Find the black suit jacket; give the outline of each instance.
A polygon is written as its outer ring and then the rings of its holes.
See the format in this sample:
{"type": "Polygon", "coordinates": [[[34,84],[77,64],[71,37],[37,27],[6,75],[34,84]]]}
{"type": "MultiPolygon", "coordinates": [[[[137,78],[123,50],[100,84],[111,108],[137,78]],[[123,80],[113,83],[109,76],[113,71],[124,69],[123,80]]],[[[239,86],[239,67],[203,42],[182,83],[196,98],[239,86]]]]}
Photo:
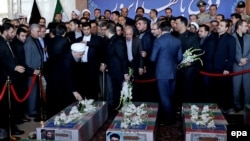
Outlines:
{"type": "Polygon", "coordinates": [[[140,68],[143,68],[143,59],[141,55],[141,51],[143,50],[142,48],[142,44],[140,39],[136,37],[135,36],[132,40],[132,54],[133,58],[132,63],[133,66],[132,67],[137,70],[134,71],[137,71],[139,67],[140,68]]]}
{"type": "Polygon", "coordinates": [[[203,64],[202,69],[203,70],[209,72],[211,72],[213,68],[213,61],[214,53],[216,46],[216,38],[214,34],[212,34],[210,35],[204,39],[204,40],[201,44],[201,49],[206,52],[205,53],[202,57],[203,64]]]}
{"type": "Polygon", "coordinates": [[[133,18],[125,17],[126,21],[127,26],[128,25],[133,25],[131,26],[135,25],[135,20],[131,19],[133,18]]]}
{"type": "Polygon", "coordinates": [[[49,64],[51,64],[52,65],[57,63],[63,60],[64,59],[66,54],[70,51],[70,44],[67,38],[65,37],[60,36],[56,35],[53,39],[51,39],[48,45],[47,50],[49,57],[49,64]]]}
{"type": "Polygon", "coordinates": [[[231,35],[227,33],[224,34],[219,37],[218,35],[216,50],[215,48],[215,50],[213,63],[214,65],[214,72],[218,73],[222,73],[224,70],[231,71],[232,71],[233,67],[233,64],[235,60],[236,50],[236,42],[235,38],[231,35]]]}
{"type": "Polygon", "coordinates": [[[112,78],[117,79],[122,81],[124,77],[125,76],[123,75],[128,73],[127,54],[127,50],[125,41],[123,38],[116,35],[113,35],[111,38],[107,47],[107,64],[109,73],[111,77],[112,78]]]}
{"type": "Polygon", "coordinates": [[[15,70],[14,70],[16,66],[16,58],[12,55],[11,50],[10,50],[8,45],[4,38],[1,35],[0,38],[0,67],[1,65],[0,70],[0,85],[2,89],[3,84],[6,82],[8,75],[12,81],[15,79],[15,70]]]}
{"type": "Polygon", "coordinates": [[[16,58],[16,61],[17,65],[21,65],[21,66],[25,67],[25,74],[32,75],[34,71],[35,70],[31,68],[26,65],[25,59],[24,44],[15,37],[12,42],[11,44],[12,50],[16,58]]]}
{"type": "Polygon", "coordinates": [[[154,38],[150,30],[148,30],[144,32],[144,34],[141,39],[142,43],[143,50],[147,52],[147,56],[150,57],[151,55],[153,45],[154,39],[154,38]]]}
{"type": "MultiPolygon", "coordinates": [[[[100,37],[96,35],[91,34],[91,37],[89,42],[88,40],[86,45],[89,47],[87,56],[88,60],[88,62],[94,63],[98,63],[101,61],[99,60],[97,55],[99,54],[101,45],[102,44],[101,37],[100,37]]],[[[74,41],[77,42],[81,42],[83,40],[83,36],[82,36],[78,38],[74,41]]]]}
{"type": "MultiPolygon", "coordinates": [[[[66,36],[71,44],[76,43],[78,38],[75,37],[75,32],[73,31],[69,32],[67,32],[65,38],[66,36]]],[[[81,30],[82,34],[83,36],[83,33],[81,30]]]]}

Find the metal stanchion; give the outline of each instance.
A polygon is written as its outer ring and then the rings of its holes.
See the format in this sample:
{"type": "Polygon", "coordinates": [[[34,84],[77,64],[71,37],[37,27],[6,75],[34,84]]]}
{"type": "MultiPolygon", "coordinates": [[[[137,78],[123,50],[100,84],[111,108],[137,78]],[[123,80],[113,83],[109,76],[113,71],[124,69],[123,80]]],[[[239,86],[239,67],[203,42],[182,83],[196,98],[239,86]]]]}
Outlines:
{"type": "Polygon", "coordinates": [[[10,90],[11,82],[9,75],[7,78],[7,84],[8,96],[8,100],[9,114],[9,124],[8,122],[9,126],[9,133],[10,141],[15,141],[18,139],[16,137],[12,136],[12,132],[11,127],[12,129],[11,116],[11,111],[12,113],[11,109],[12,111],[11,100],[11,88],[10,90]]]}
{"type": "Polygon", "coordinates": [[[103,71],[102,82],[102,99],[103,97],[102,101],[103,99],[103,103],[104,105],[105,95],[105,71],[103,71]]]}
{"type": "Polygon", "coordinates": [[[43,93],[42,87],[43,83],[42,85],[42,76],[40,72],[39,77],[39,88],[40,102],[41,106],[40,104],[40,113],[41,123],[42,125],[45,119],[46,121],[47,117],[46,112],[44,108],[43,108],[45,101],[43,99],[43,95],[42,91],[43,93]]]}

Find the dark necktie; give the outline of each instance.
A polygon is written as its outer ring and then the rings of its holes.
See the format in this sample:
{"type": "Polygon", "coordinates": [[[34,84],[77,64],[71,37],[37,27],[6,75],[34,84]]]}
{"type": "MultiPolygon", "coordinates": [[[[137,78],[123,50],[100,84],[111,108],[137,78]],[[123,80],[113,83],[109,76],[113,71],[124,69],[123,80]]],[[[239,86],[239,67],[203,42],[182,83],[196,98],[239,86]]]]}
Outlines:
{"type": "Polygon", "coordinates": [[[11,47],[9,41],[7,41],[7,44],[9,48],[13,58],[15,57],[11,47]]]}

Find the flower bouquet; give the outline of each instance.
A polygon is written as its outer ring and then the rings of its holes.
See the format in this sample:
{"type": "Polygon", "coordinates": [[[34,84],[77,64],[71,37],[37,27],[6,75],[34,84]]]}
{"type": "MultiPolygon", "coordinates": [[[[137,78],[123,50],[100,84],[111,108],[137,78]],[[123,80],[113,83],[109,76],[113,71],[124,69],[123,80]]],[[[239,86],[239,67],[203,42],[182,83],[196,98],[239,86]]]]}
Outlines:
{"type": "Polygon", "coordinates": [[[215,124],[213,119],[214,117],[208,105],[203,106],[202,110],[200,110],[200,108],[195,105],[192,105],[191,107],[191,111],[190,113],[191,117],[191,121],[197,125],[204,126],[208,128],[215,128],[215,124]]]}
{"type": "MultiPolygon", "coordinates": [[[[122,88],[120,97],[120,101],[119,106],[115,109],[118,109],[127,102],[131,102],[132,98],[133,98],[132,95],[132,87],[133,89],[132,81],[124,81],[122,85],[122,88]]],[[[134,72],[132,68],[129,68],[129,74],[127,74],[131,77],[133,77],[133,72],[134,72]]]]}
{"type": "MultiPolygon", "coordinates": [[[[129,82],[124,81],[126,82],[123,82],[123,86],[121,91],[120,102],[119,107],[118,105],[117,110],[121,105],[122,107],[119,111],[123,113],[123,119],[121,123],[121,128],[126,129],[127,129],[134,126],[142,124],[144,118],[147,117],[147,108],[146,104],[142,103],[141,105],[137,106],[136,105],[132,103],[132,87],[133,89],[132,81],[127,81],[129,82]]],[[[129,68],[129,74],[130,78],[133,77],[133,69],[129,68]]]]}
{"type": "Polygon", "coordinates": [[[96,109],[96,108],[93,104],[94,100],[92,99],[88,100],[87,99],[79,101],[78,105],[77,106],[73,106],[67,115],[65,111],[63,111],[57,116],[55,116],[54,121],[54,125],[57,125],[58,126],[67,124],[73,121],[83,115],[83,113],[90,113],[95,111],[96,109]]]}
{"type": "Polygon", "coordinates": [[[125,105],[121,108],[120,112],[121,111],[122,112],[124,117],[123,118],[122,122],[121,123],[121,128],[127,129],[127,128],[142,124],[143,123],[143,119],[148,116],[147,115],[146,105],[143,102],[141,105],[137,106],[133,105],[135,104],[129,103],[125,105]]]}
{"type": "Polygon", "coordinates": [[[64,125],[69,123],[76,119],[78,117],[82,115],[83,114],[79,112],[77,106],[73,106],[70,111],[68,115],[66,115],[65,111],[63,111],[59,114],[61,115],[56,116],[54,119],[54,125],[60,126],[58,125],[64,125]]]}
{"type": "Polygon", "coordinates": [[[180,68],[186,67],[187,63],[190,63],[198,60],[198,62],[199,60],[202,66],[203,64],[203,63],[200,57],[201,56],[206,53],[205,52],[204,50],[202,53],[196,54],[194,53],[202,50],[200,49],[198,49],[190,48],[186,50],[183,55],[183,59],[179,65],[178,64],[177,69],[182,69],[180,68]]]}
{"type": "Polygon", "coordinates": [[[96,108],[93,104],[94,100],[92,99],[86,100],[88,99],[84,99],[84,100],[79,101],[78,108],[78,110],[82,113],[88,112],[87,113],[93,112],[97,109],[96,108]]]}

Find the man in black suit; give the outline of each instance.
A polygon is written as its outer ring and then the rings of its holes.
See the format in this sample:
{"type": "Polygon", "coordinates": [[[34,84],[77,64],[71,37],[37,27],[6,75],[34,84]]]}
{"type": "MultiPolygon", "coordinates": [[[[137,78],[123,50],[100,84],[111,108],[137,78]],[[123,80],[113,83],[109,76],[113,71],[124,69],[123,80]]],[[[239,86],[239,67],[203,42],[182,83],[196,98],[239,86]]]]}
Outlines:
{"type": "MultiPolygon", "coordinates": [[[[206,72],[211,73],[213,69],[213,58],[216,45],[216,37],[212,32],[211,34],[209,26],[205,25],[200,25],[198,34],[200,38],[200,41],[201,49],[205,51],[205,53],[202,57],[203,65],[201,69],[206,72]]],[[[213,93],[212,88],[212,78],[209,76],[204,75],[202,76],[203,84],[203,89],[202,93],[205,95],[203,100],[207,102],[211,102],[213,101],[212,96],[211,94],[213,93]]]]}
{"type": "Polygon", "coordinates": [[[53,108],[53,104],[54,104],[58,97],[56,94],[58,93],[58,90],[56,90],[61,88],[59,87],[58,86],[58,72],[62,71],[61,70],[61,68],[59,66],[65,58],[65,57],[70,51],[70,44],[68,40],[65,36],[67,29],[65,25],[63,24],[59,24],[56,28],[56,34],[54,38],[52,38],[48,45],[48,53],[49,57],[48,64],[49,68],[48,72],[47,91],[46,99],[47,99],[46,103],[47,115],[49,117],[53,116],[58,110],[57,108],[53,108]]]}
{"type": "MultiPolygon", "coordinates": [[[[199,95],[195,96],[196,92],[199,87],[198,84],[201,84],[197,82],[199,77],[199,62],[195,61],[193,62],[188,62],[186,65],[186,67],[179,70],[178,71],[177,79],[176,83],[177,91],[178,95],[182,97],[185,102],[194,102],[195,100],[196,97],[197,99],[199,95]]],[[[200,48],[199,37],[195,34],[191,32],[188,31],[187,28],[188,21],[186,17],[180,16],[178,17],[176,17],[175,24],[176,22],[176,26],[175,28],[178,33],[177,37],[181,40],[182,49],[182,53],[183,53],[188,49],[192,48],[196,49],[200,48]]]]}
{"type": "MultiPolygon", "coordinates": [[[[22,66],[17,64],[16,58],[12,50],[9,42],[13,39],[15,35],[14,26],[9,23],[4,23],[1,28],[0,45],[0,86],[1,90],[3,88],[8,77],[10,77],[11,83],[14,84],[16,83],[16,79],[15,77],[17,73],[24,73],[26,69],[22,66]]],[[[11,124],[11,130],[12,135],[20,135],[24,133],[25,132],[18,129],[13,121],[9,119],[9,112],[11,113],[11,119],[14,111],[9,111],[8,101],[8,93],[6,90],[3,97],[0,101],[0,111],[1,113],[0,128],[4,129],[9,132],[8,127],[9,129],[9,124],[11,124]]],[[[11,102],[14,102],[13,99],[11,99],[11,102]]]]}
{"type": "MultiPolygon", "coordinates": [[[[213,72],[215,73],[219,73],[225,75],[229,74],[233,69],[233,64],[235,60],[236,50],[236,40],[231,34],[227,33],[227,31],[230,25],[228,21],[227,20],[223,20],[219,22],[219,25],[217,30],[218,34],[216,42],[217,42],[216,48],[214,52],[213,63],[213,72]]],[[[214,94],[216,95],[217,101],[220,107],[224,109],[222,110],[227,113],[231,111],[233,106],[232,95],[232,78],[230,77],[215,77],[213,85],[214,84],[215,88],[213,89],[217,90],[214,94]]]]}
{"type": "Polygon", "coordinates": [[[82,88],[82,93],[89,99],[93,99],[97,100],[98,96],[98,72],[99,62],[97,54],[100,49],[101,45],[101,38],[98,36],[91,33],[91,27],[90,23],[87,22],[82,24],[82,30],[84,35],[76,40],[76,42],[81,42],[85,44],[86,45],[85,52],[81,60],[81,68],[82,72],[81,77],[83,85],[82,88]]]}
{"type": "Polygon", "coordinates": [[[107,26],[107,30],[105,32],[105,36],[107,36],[110,40],[106,50],[107,54],[106,55],[107,59],[106,59],[105,63],[101,64],[100,69],[103,73],[107,67],[110,76],[111,78],[113,89],[113,102],[109,103],[110,108],[114,110],[119,105],[120,93],[122,86],[122,84],[124,80],[127,81],[129,80],[128,70],[127,59],[127,55],[126,44],[124,39],[116,35],[115,25],[111,23],[110,22],[107,26]]]}
{"type": "Polygon", "coordinates": [[[63,58],[56,63],[53,69],[55,70],[51,70],[54,75],[52,76],[53,78],[51,82],[48,86],[53,86],[49,88],[50,92],[48,95],[48,101],[49,107],[48,112],[49,116],[56,114],[72,103],[76,100],[82,100],[82,96],[79,91],[79,89],[81,86],[81,82],[79,78],[80,74],[82,73],[80,70],[80,60],[84,53],[84,49],[85,45],[82,43],[75,43],[71,45],[71,51],[65,54],[63,58]],[[52,90],[50,89],[53,88],[52,90]]]}
{"type": "Polygon", "coordinates": [[[69,21],[70,25],[70,32],[67,32],[66,36],[69,40],[71,44],[76,43],[76,39],[77,39],[82,36],[83,36],[83,34],[80,28],[80,21],[77,19],[73,19],[69,21]]]}
{"type": "Polygon", "coordinates": [[[134,76],[136,80],[138,76],[143,74],[143,59],[141,55],[142,50],[142,45],[141,41],[138,37],[134,37],[133,27],[131,26],[126,26],[125,29],[125,36],[126,40],[127,50],[129,65],[134,71],[134,76]]]}
{"type": "Polygon", "coordinates": [[[128,13],[129,11],[127,7],[123,7],[122,9],[121,7],[121,16],[123,16],[124,17],[126,21],[126,25],[131,25],[132,27],[135,23],[135,21],[129,17],[128,18],[128,13]]]}
{"type": "MultiPolygon", "coordinates": [[[[139,36],[138,36],[142,43],[142,47],[143,51],[141,53],[144,63],[144,74],[138,78],[142,80],[153,79],[155,78],[155,74],[154,72],[155,68],[153,63],[152,62],[151,63],[149,58],[150,58],[153,46],[154,38],[150,30],[149,25],[148,19],[145,18],[145,17],[141,17],[136,20],[136,27],[139,33],[139,36]]],[[[142,95],[140,101],[152,101],[152,93],[156,93],[154,92],[158,90],[157,89],[156,83],[135,83],[135,85],[138,85],[138,94],[140,94],[142,95]]]]}
{"type": "Polygon", "coordinates": [[[50,42],[48,42],[48,46],[47,50],[48,52],[48,56],[50,56],[48,62],[49,60],[49,68],[55,66],[53,65],[58,63],[58,61],[62,61],[62,60],[65,56],[70,50],[70,46],[69,41],[67,37],[65,37],[67,30],[66,26],[64,24],[60,24],[56,26],[55,31],[55,37],[50,40],[50,42]]]}
{"type": "MultiPolygon", "coordinates": [[[[39,74],[40,71],[39,70],[35,70],[27,66],[25,62],[24,43],[26,39],[27,35],[27,31],[26,30],[22,28],[18,28],[16,32],[16,36],[13,40],[12,43],[12,48],[13,52],[15,55],[17,64],[22,66],[25,67],[25,73],[17,73],[15,77],[16,77],[16,82],[14,85],[15,88],[19,97],[21,98],[24,97],[28,89],[27,85],[27,75],[39,74]]],[[[18,110],[15,110],[15,116],[14,116],[17,123],[21,123],[26,121],[30,121],[30,119],[26,118],[25,115],[27,111],[27,103],[25,102],[21,103],[17,103],[18,110]]]]}
{"type": "MultiPolygon", "coordinates": [[[[133,27],[129,25],[125,27],[125,36],[127,48],[128,59],[128,63],[130,67],[134,70],[134,75],[133,73],[134,79],[138,79],[139,77],[143,75],[143,67],[144,67],[143,63],[143,59],[141,53],[143,51],[142,46],[141,40],[137,37],[134,37],[133,27]]],[[[141,101],[141,95],[139,95],[140,91],[138,89],[138,85],[134,85],[133,90],[134,95],[133,96],[133,100],[136,101],[141,101]]]]}

